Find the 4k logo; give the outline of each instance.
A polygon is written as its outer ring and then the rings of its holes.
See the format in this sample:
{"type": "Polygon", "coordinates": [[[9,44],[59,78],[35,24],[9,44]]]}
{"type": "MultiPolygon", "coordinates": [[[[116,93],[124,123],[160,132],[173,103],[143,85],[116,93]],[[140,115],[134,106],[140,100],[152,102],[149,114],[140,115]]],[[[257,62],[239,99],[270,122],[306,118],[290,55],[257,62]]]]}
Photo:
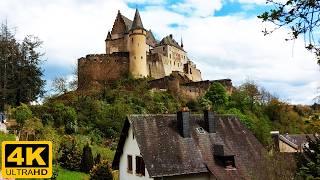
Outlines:
{"type": "Polygon", "coordinates": [[[5,178],[50,178],[52,175],[52,143],[48,141],[4,141],[2,144],[2,176],[5,178]]]}

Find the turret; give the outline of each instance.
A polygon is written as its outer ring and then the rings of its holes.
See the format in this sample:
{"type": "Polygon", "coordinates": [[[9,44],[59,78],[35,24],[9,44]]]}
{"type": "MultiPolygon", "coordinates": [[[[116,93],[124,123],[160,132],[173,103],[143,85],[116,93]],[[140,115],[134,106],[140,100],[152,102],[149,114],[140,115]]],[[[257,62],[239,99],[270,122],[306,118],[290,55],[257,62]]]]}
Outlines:
{"type": "Polygon", "coordinates": [[[129,55],[130,59],[129,70],[131,74],[134,78],[139,78],[146,77],[148,76],[147,65],[146,53],[147,49],[146,40],[146,35],[147,31],[144,28],[141,20],[140,15],[138,10],[136,10],[133,22],[131,28],[129,32],[129,55]]]}

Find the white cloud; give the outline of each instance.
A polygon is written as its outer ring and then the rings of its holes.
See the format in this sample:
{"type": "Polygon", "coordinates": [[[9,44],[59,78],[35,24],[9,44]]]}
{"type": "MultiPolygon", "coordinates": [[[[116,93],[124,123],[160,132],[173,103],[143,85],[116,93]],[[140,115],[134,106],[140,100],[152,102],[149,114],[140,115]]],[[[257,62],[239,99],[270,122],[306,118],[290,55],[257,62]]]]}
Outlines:
{"type": "Polygon", "coordinates": [[[202,1],[196,0],[184,0],[186,1],[173,5],[172,6],[173,10],[175,10],[175,11],[187,14],[194,16],[198,16],[203,17],[211,16],[215,11],[221,9],[222,7],[222,0],[200,0],[202,1]]]}
{"type": "MultiPolygon", "coordinates": [[[[246,19],[240,15],[217,17],[206,17],[222,7],[221,1],[200,1],[188,0],[189,4],[180,4],[182,10],[186,12],[191,8],[188,18],[157,5],[145,7],[145,11],[140,11],[145,28],[150,28],[160,37],[172,33],[177,40],[183,37],[185,48],[201,70],[204,79],[231,78],[236,86],[249,78],[264,86],[272,92],[278,94],[284,99],[288,99],[294,103],[312,103],[312,99],[316,94],[316,87],[320,86],[319,82],[320,72],[312,55],[303,48],[303,41],[297,40],[294,45],[283,40],[287,32],[281,31],[265,38],[261,32],[263,28],[260,21],[254,18],[246,19]],[[167,25],[174,23],[181,24],[185,28],[171,28],[167,25]]],[[[62,1],[28,0],[24,1],[12,0],[1,0],[0,5],[0,22],[6,18],[10,24],[18,27],[18,37],[22,38],[27,34],[33,34],[39,36],[44,42],[48,67],[52,65],[59,66],[74,66],[77,59],[90,53],[104,53],[104,42],[107,32],[111,28],[118,9],[131,20],[134,14],[134,9],[129,9],[125,2],[117,0],[96,0],[90,1],[76,0],[62,1]]]]}

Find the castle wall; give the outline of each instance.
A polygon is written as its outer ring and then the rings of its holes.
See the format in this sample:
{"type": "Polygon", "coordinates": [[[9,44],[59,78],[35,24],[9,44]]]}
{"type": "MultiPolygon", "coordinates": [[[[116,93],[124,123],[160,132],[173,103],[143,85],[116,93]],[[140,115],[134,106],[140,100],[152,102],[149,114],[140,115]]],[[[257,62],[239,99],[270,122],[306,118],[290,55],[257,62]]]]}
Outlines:
{"type": "Polygon", "coordinates": [[[170,75],[172,71],[178,71],[183,72],[183,63],[184,65],[187,61],[187,56],[185,52],[173,46],[165,45],[161,46],[159,46],[155,47],[152,51],[152,53],[158,53],[162,55],[163,55],[163,63],[165,68],[166,74],[166,75],[170,75]]]}
{"type": "Polygon", "coordinates": [[[162,60],[162,58],[160,54],[152,54],[147,56],[147,63],[149,76],[150,76],[156,79],[163,78],[165,75],[166,77],[164,66],[162,60]]]}
{"type": "Polygon", "coordinates": [[[221,83],[226,89],[228,94],[231,94],[233,89],[232,83],[230,79],[224,79],[212,81],[206,81],[190,82],[192,81],[186,79],[186,77],[181,75],[177,72],[173,72],[173,74],[160,79],[157,79],[149,82],[150,87],[155,89],[158,90],[166,89],[170,92],[183,98],[187,100],[197,100],[198,98],[203,96],[207,91],[211,85],[212,83],[217,82],[221,83]]]}
{"type": "Polygon", "coordinates": [[[119,79],[124,75],[128,73],[129,69],[129,53],[114,53],[109,55],[107,54],[102,54],[88,55],[85,57],[78,59],[78,89],[84,89],[89,88],[92,86],[96,87],[97,86],[101,86],[109,81],[113,81],[119,79]]]}
{"type": "Polygon", "coordinates": [[[187,62],[189,63],[184,64],[184,70],[183,70],[186,74],[186,75],[190,80],[195,81],[202,81],[201,75],[201,71],[200,70],[196,68],[195,64],[194,64],[190,61],[187,62]]]}
{"type": "MultiPolygon", "coordinates": [[[[107,39],[106,42],[106,54],[111,54],[115,52],[129,52],[128,46],[129,48],[128,42],[128,38],[129,38],[127,34],[119,38],[115,39],[107,39]]],[[[113,34],[112,36],[114,36],[113,34]]]]}

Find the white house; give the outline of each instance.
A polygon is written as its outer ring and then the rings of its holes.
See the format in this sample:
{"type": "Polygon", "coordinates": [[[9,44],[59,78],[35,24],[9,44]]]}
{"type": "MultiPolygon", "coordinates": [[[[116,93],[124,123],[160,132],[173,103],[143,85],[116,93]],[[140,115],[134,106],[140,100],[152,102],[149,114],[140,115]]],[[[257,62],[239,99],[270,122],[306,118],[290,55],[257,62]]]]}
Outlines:
{"type": "Polygon", "coordinates": [[[249,130],[244,127],[237,118],[230,116],[215,115],[211,112],[206,111],[204,115],[192,115],[188,112],[180,112],[176,114],[167,115],[131,115],[126,118],[112,165],[113,169],[119,170],[120,180],[169,179],[201,180],[218,179],[272,179],[272,174],[266,173],[265,164],[266,151],[249,130]]]}

